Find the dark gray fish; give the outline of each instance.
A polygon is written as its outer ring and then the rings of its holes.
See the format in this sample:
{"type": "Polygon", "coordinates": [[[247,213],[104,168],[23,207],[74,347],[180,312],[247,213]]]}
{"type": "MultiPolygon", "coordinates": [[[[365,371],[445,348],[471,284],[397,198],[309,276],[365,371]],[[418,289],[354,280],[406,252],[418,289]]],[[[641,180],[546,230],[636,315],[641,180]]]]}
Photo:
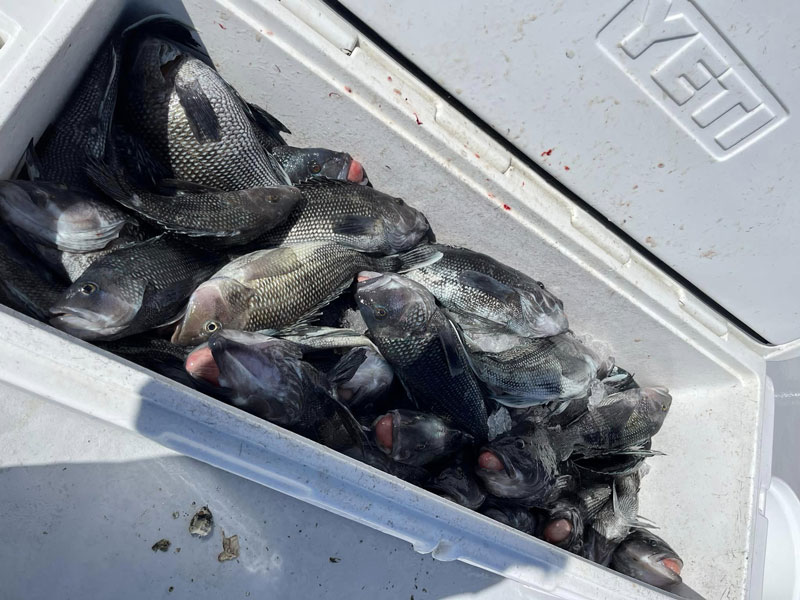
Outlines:
{"type": "Polygon", "coordinates": [[[19,242],[10,229],[0,222],[0,301],[7,306],[40,320],[48,320],[50,307],[55,303],[66,288],[66,283],[60,280],[35,260],[19,242]]]}
{"type": "Polygon", "coordinates": [[[142,138],[153,155],[172,172],[174,178],[213,187],[225,191],[232,191],[289,184],[289,180],[279,163],[262,148],[254,122],[257,118],[252,109],[213,68],[177,44],[163,38],[146,36],[139,40],[133,52],[133,63],[126,78],[124,113],[130,130],[142,138]]]}
{"type": "Polygon", "coordinates": [[[480,384],[469,365],[469,360],[455,327],[438,307],[432,294],[419,284],[393,273],[381,276],[376,273],[360,273],[356,296],[360,309],[369,329],[369,334],[420,410],[433,413],[445,419],[453,426],[472,435],[479,444],[488,438],[487,412],[480,384]]]}
{"type": "Polygon", "coordinates": [[[372,426],[378,448],[396,461],[417,466],[423,466],[457,452],[472,441],[472,437],[459,430],[447,426],[445,422],[435,415],[406,410],[394,410],[376,419],[372,426]]]}
{"type": "Polygon", "coordinates": [[[227,399],[234,406],[332,447],[349,447],[360,442],[360,426],[336,397],[336,386],[351,377],[364,357],[363,351],[348,354],[326,375],[302,360],[302,349],[292,342],[267,337],[260,343],[241,343],[226,331],[219,331],[209,339],[208,347],[219,370],[219,385],[231,391],[227,399]]]}
{"type": "Polygon", "coordinates": [[[118,208],[100,200],[94,193],[73,189],[55,183],[20,181],[2,181],[0,185],[0,215],[26,242],[40,244],[64,251],[80,253],[100,250],[117,238],[124,227],[137,223],[134,219],[118,208]]]}
{"type": "Polygon", "coordinates": [[[196,184],[173,183],[173,195],[158,194],[134,187],[126,178],[124,173],[95,161],[89,167],[88,172],[93,182],[109,196],[144,219],[174,233],[195,238],[203,238],[218,245],[239,245],[248,243],[285,221],[301,200],[301,194],[296,188],[289,186],[263,187],[228,192],[212,190],[196,184]]]}
{"type": "MultiPolygon", "coordinates": [[[[351,284],[354,277],[360,270],[367,269],[390,271],[409,268],[418,263],[419,253],[416,249],[399,256],[380,258],[372,257],[332,242],[314,242],[252,252],[229,263],[196,289],[190,299],[186,314],[173,336],[173,342],[185,345],[196,345],[203,342],[214,332],[221,328],[249,331],[278,330],[316,318],[319,310],[341,294],[351,284]]],[[[428,253],[422,253],[424,260],[430,260],[428,253]]]]}
{"type": "Polygon", "coordinates": [[[484,504],[481,508],[480,512],[486,516],[529,535],[533,535],[537,529],[538,521],[534,513],[526,507],[519,505],[499,502],[490,498],[484,504]]]}
{"type": "Polygon", "coordinates": [[[487,496],[476,479],[471,468],[467,467],[459,460],[457,463],[444,469],[427,483],[426,488],[443,497],[472,510],[478,510],[485,501],[487,496]]]}
{"type": "Polygon", "coordinates": [[[546,338],[519,338],[519,343],[511,349],[496,353],[480,352],[471,352],[472,364],[477,375],[487,386],[492,398],[504,405],[520,408],[553,401],[579,398],[588,395],[591,382],[596,377],[597,363],[591,352],[569,333],[546,338]]]}
{"type": "Polygon", "coordinates": [[[196,286],[211,275],[218,265],[219,259],[195,247],[189,247],[165,235],[144,242],[119,249],[97,260],[66,291],[50,311],[53,316],[50,321],[53,326],[86,340],[110,340],[145,331],[165,324],[178,317],[186,300],[196,286]]]}
{"type": "Polygon", "coordinates": [[[298,148],[284,145],[272,147],[270,151],[284,169],[293,184],[301,183],[314,178],[321,178],[352,182],[358,184],[366,184],[368,179],[362,165],[347,153],[337,152],[322,148],[298,148]]]}
{"type": "Polygon", "coordinates": [[[535,428],[532,432],[525,435],[517,435],[513,432],[497,438],[481,450],[477,460],[476,473],[489,493],[499,498],[513,499],[528,506],[544,506],[558,497],[561,487],[560,475],[557,468],[557,459],[546,432],[541,428],[535,428]]]}
{"type": "Polygon", "coordinates": [[[360,450],[355,447],[343,450],[343,453],[375,468],[416,485],[422,485],[428,481],[430,475],[427,470],[423,468],[397,462],[392,459],[384,453],[371,446],[365,446],[360,450]]]}
{"type": "Polygon", "coordinates": [[[582,547],[584,532],[584,519],[578,499],[573,497],[565,497],[557,500],[547,508],[547,514],[542,526],[540,537],[549,543],[568,550],[574,553],[578,553],[582,547]]]}
{"type": "Polygon", "coordinates": [[[432,265],[408,273],[408,277],[428,288],[441,304],[451,312],[472,316],[499,329],[530,337],[544,337],[564,333],[569,327],[561,302],[546,289],[542,283],[483,254],[466,249],[434,244],[431,249],[443,253],[443,259],[432,265]]]}
{"type": "Polygon", "coordinates": [[[612,569],[656,587],[665,588],[682,582],[681,573],[683,566],[682,560],[666,541],[646,529],[636,528],[622,541],[613,554],[610,565],[612,569]]]}
{"type": "Polygon", "coordinates": [[[38,143],[36,151],[38,156],[37,173],[29,173],[32,179],[41,179],[86,189],[93,189],[84,169],[87,160],[103,158],[117,99],[118,85],[121,68],[121,56],[120,43],[117,38],[112,38],[101,47],[63,110],[38,143]]]}
{"type": "Polygon", "coordinates": [[[283,223],[262,236],[257,243],[263,246],[273,246],[316,241],[332,241],[365,252],[391,254],[408,250],[414,247],[430,234],[430,226],[424,215],[408,205],[400,198],[395,198],[368,187],[328,180],[306,182],[297,186],[304,197],[291,216],[283,223]]]}
{"type": "Polygon", "coordinates": [[[611,496],[597,513],[586,533],[583,547],[581,551],[583,556],[604,566],[608,566],[614,551],[619,544],[625,539],[632,528],[641,525],[638,516],[638,494],[640,486],[640,474],[638,471],[628,475],[617,477],[612,485],[611,496]]]}
{"type": "Polygon", "coordinates": [[[553,432],[554,442],[561,461],[573,454],[584,457],[623,451],[627,449],[640,447],[659,431],[671,405],[671,397],[665,388],[634,388],[605,398],[559,432],[553,432]]]}

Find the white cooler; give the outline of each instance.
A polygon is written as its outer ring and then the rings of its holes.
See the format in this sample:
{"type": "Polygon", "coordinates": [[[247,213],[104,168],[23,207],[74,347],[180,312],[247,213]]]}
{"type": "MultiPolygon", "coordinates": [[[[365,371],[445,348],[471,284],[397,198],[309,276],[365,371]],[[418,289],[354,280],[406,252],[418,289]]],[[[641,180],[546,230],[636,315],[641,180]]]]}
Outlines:
{"type": "MultiPolygon", "coordinates": [[[[404,198],[427,215],[440,241],[481,250],[546,282],[565,303],[573,329],[607,342],[620,365],[634,372],[642,385],[668,385],[674,398],[670,414],[654,445],[667,456],[653,458],[642,488],[640,514],[653,520],[685,561],[684,582],[708,598],[758,597],[761,587],[772,437],[772,387],[766,375],[766,355],[774,350],[734,325],[733,318],[772,342],[788,341],[800,330],[776,328],[791,317],[786,297],[797,278],[765,278],[763,242],[789,230],[793,207],[783,205],[780,220],[755,208],[768,204],[759,187],[769,181],[777,203],[792,169],[779,170],[794,143],[785,95],[766,86],[780,77],[752,66],[719,40],[728,40],[693,3],[680,3],[685,19],[668,17],[669,27],[696,28],[763,102],[748,110],[765,122],[754,134],[728,113],[698,134],[689,121],[691,97],[677,109],[643,77],[645,63],[628,64],[615,41],[639,12],[639,2],[611,7],[548,5],[539,11],[503,2],[464,10],[451,3],[346,2],[347,6],[518,148],[501,143],[327,7],[314,0],[192,0],[180,1],[64,0],[54,9],[51,0],[0,1],[0,176],[9,177],[30,137],[38,137],[65,101],[90,58],[123,10],[130,16],[166,10],[194,25],[223,76],[248,100],[266,106],[294,131],[289,143],[347,150],[363,163],[376,187],[404,198]],[[630,236],[621,236],[543,177],[542,166],[630,236]],[[669,276],[642,249],[647,248],[691,282],[669,276]],[[725,316],[692,293],[696,286],[731,314],[725,316]],[[759,156],[769,156],[776,167],[761,173],[759,156]],[[729,210],[725,214],[725,226],[715,223],[723,198],[729,210]],[[734,257],[735,244],[753,243],[734,257]],[[735,240],[728,233],[754,226],[735,240]]],[[[553,598],[661,598],[666,594],[605,569],[149,372],[7,309],[1,311],[0,380],[149,438],[165,446],[395,536],[442,560],[459,560],[505,576],[553,598]]],[[[788,259],[796,239],[787,238],[768,263],[779,269],[788,259]]],[[[762,60],[759,48],[740,48],[745,59],[762,60]]],[[[734,85],[728,68],[714,83],[734,85]]],[[[715,113],[709,109],[699,112],[704,123],[715,113]]],[[[684,61],[669,70],[674,76],[688,64],[684,61]]]]}

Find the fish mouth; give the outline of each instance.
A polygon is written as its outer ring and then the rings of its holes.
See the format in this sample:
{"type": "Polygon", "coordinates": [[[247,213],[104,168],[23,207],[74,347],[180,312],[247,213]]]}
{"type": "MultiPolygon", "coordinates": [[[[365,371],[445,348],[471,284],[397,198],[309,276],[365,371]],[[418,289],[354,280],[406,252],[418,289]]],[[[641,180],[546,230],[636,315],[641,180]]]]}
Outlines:
{"type": "Polygon", "coordinates": [[[50,309],[52,316],[50,320],[51,325],[76,337],[86,340],[92,340],[111,339],[126,328],[127,323],[121,325],[111,324],[108,317],[92,311],[81,309],[60,307],[56,306],[50,309]]]}

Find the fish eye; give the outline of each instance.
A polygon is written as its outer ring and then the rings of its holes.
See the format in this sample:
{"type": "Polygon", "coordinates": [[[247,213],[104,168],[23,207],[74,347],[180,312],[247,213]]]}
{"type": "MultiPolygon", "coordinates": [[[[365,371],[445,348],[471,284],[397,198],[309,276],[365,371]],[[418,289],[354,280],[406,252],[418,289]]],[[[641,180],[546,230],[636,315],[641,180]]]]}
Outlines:
{"type": "Polygon", "coordinates": [[[401,206],[405,204],[404,203],[403,199],[398,197],[399,198],[394,198],[396,204],[401,206]]]}
{"type": "Polygon", "coordinates": [[[95,283],[87,282],[80,288],[80,292],[85,295],[89,295],[95,292],[99,288],[95,283]]]}
{"type": "Polygon", "coordinates": [[[662,404],[661,407],[662,411],[666,412],[667,410],[667,408],[665,404],[662,404]]]}
{"type": "Polygon", "coordinates": [[[381,306],[382,305],[378,305],[374,308],[373,312],[376,318],[381,319],[385,317],[388,313],[388,312],[385,307],[381,306]]]}
{"type": "Polygon", "coordinates": [[[515,442],[515,447],[521,450],[525,448],[525,444],[524,440],[520,439],[517,439],[515,442]]]}
{"type": "Polygon", "coordinates": [[[213,321],[207,321],[204,325],[204,330],[209,333],[213,333],[220,329],[221,326],[219,322],[215,321],[211,320],[213,321]]]}
{"type": "Polygon", "coordinates": [[[322,167],[316,161],[312,161],[309,165],[309,169],[312,173],[317,174],[321,171],[322,167]]]}
{"type": "Polygon", "coordinates": [[[545,289],[545,284],[543,282],[539,281],[536,282],[541,289],[545,289]]]}

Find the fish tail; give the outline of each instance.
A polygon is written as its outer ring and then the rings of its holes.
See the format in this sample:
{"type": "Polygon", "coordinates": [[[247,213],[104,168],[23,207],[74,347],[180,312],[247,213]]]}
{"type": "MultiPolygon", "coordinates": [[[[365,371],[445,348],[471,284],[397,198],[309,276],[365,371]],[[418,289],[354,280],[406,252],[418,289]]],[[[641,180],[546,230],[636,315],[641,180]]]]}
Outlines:
{"type": "Polygon", "coordinates": [[[328,374],[328,379],[333,386],[338,386],[348,381],[352,378],[359,367],[366,359],[366,351],[363,347],[353,349],[343,356],[328,374]]]}
{"type": "Polygon", "coordinates": [[[86,171],[89,177],[92,181],[101,191],[120,204],[125,207],[135,211],[139,211],[140,203],[138,197],[130,183],[126,179],[124,174],[121,169],[112,167],[103,161],[99,159],[90,158],[86,167],[86,171]]]}
{"type": "Polygon", "coordinates": [[[381,272],[389,272],[404,273],[416,269],[431,265],[439,261],[443,256],[442,252],[430,245],[422,245],[403,253],[390,256],[373,259],[372,269],[381,272]]]}

